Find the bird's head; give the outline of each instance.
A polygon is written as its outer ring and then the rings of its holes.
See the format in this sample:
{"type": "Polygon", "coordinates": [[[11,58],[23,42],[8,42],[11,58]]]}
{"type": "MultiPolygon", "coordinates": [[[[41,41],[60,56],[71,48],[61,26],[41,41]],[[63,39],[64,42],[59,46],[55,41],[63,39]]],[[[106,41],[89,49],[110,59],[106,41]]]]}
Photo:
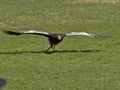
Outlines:
{"type": "Polygon", "coordinates": [[[57,37],[57,40],[62,40],[62,38],[59,34],[57,37]]]}

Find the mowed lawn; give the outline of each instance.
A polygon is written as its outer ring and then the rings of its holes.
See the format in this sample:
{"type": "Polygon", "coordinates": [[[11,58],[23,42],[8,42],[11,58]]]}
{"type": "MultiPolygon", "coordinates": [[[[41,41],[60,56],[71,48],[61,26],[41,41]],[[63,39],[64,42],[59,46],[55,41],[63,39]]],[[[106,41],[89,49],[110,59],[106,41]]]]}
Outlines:
{"type": "Polygon", "coordinates": [[[120,90],[120,3],[81,3],[76,0],[2,0],[0,3],[0,78],[4,78],[7,82],[6,86],[1,89],[3,90],[120,90]],[[35,30],[40,30],[45,31],[50,33],[54,32],[55,33],[62,33],[74,31],[79,31],[93,33],[103,35],[110,36],[110,38],[103,39],[99,39],[82,36],[75,36],[67,37],[56,47],[56,51],[54,52],[51,51],[47,53],[44,52],[49,46],[48,42],[46,37],[41,36],[31,35],[13,36],[7,35],[2,32],[2,30],[12,30],[16,31],[35,30]]]}

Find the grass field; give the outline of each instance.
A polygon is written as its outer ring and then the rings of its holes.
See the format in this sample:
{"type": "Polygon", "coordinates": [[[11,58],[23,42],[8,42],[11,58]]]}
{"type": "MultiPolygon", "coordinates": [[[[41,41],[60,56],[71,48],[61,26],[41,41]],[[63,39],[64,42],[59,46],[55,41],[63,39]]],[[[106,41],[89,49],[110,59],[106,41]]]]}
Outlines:
{"type": "Polygon", "coordinates": [[[2,0],[0,3],[0,77],[6,79],[7,85],[1,90],[120,90],[120,4],[118,3],[76,3],[72,2],[78,0],[2,0]],[[31,35],[15,36],[10,36],[3,33],[2,30],[13,30],[17,31],[26,30],[35,30],[42,30],[48,32],[62,33],[74,31],[81,31],[98,34],[104,35],[111,36],[111,38],[103,39],[98,39],[90,38],[83,36],[76,36],[66,37],[63,42],[56,47],[57,51],[55,52],[44,53],[43,51],[49,47],[47,40],[47,38],[40,36],[31,35]]]}

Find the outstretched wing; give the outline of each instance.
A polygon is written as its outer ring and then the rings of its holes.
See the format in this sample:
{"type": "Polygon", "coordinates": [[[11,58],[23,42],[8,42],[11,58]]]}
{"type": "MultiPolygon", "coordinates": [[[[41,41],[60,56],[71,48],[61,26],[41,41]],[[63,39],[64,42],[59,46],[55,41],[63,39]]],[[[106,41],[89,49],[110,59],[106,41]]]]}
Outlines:
{"type": "Polygon", "coordinates": [[[6,34],[13,35],[18,35],[27,34],[31,34],[42,35],[48,37],[49,37],[49,33],[41,31],[30,30],[28,31],[17,31],[19,32],[15,31],[11,31],[5,30],[6,31],[2,31],[6,33],[6,34]]]}
{"type": "Polygon", "coordinates": [[[80,35],[82,35],[91,37],[96,38],[105,38],[109,36],[98,35],[89,33],[83,32],[72,32],[64,34],[67,36],[80,35]]]}

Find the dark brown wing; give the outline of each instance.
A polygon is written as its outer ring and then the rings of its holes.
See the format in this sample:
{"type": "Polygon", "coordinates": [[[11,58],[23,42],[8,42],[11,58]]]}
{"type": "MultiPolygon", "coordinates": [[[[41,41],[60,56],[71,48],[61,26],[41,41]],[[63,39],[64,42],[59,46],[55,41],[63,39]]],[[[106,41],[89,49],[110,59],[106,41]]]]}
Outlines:
{"type": "Polygon", "coordinates": [[[16,35],[29,34],[42,35],[48,37],[49,37],[50,34],[46,32],[33,30],[25,31],[17,31],[19,32],[15,31],[4,30],[3,32],[10,35],[16,35]]]}

